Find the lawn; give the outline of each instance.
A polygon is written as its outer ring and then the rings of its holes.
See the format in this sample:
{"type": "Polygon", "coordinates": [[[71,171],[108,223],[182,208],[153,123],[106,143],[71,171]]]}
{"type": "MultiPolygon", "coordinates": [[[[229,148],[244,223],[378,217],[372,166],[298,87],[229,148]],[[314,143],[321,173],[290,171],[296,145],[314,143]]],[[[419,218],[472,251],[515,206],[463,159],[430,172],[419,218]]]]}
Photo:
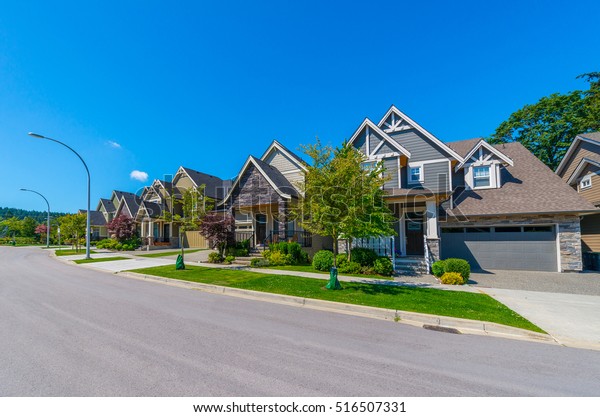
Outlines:
{"type": "MultiPolygon", "coordinates": [[[[181,250],[175,250],[177,251],[173,251],[158,253],[148,253],[150,254],[136,255],[138,256],[150,258],[154,258],[168,256],[179,255],[181,252],[181,250]]],[[[187,254],[196,252],[204,250],[208,250],[206,249],[193,249],[189,250],[186,250],[183,254],[187,254]]]]}
{"type": "MultiPolygon", "coordinates": [[[[321,271],[317,270],[311,265],[288,265],[286,266],[270,266],[265,268],[269,269],[273,269],[289,271],[294,271],[315,273],[329,275],[329,271],[321,271]]],[[[390,280],[394,278],[375,274],[351,274],[343,273],[339,272],[338,275],[350,276],[354,277],[365,278],[372,278],[386,280],[390,280]]]]}
{"type": "MultiPolygon", "coordinates": [[[[77,251],[73,249],[61,249],[55,251],[55,255],[58,256],[66,256],[73,255],[84,254],[86,253],[85,249],[81,249],[77,251]]],[[[91,254],[97,252],[91,251],[90,251],[91,254]]]]}
{"type": "Polygon", "coordinates": [[[328,280],[298,277],[287,275],[277,275],[237,270],[187,266],[185,270],[178,271],[172,266],[160,266],[151,268],[138,269],[133,272],[195,282],[265,292],[384,308],[476,320],[487,321],[544,333],[541,329],[494,299],[484,294],[389,285],[351,282],[342,282],[343,290],[336,291],[323,289],[328,280]]]}
{"type": "Polygon", "coordinates": [[[125,257],[118,256],[114,257],[97,258],[89,259],[83,259],[75,260],[74,262],[78,264],[83,264],[92,263],[103,262],[112,261],[123,260],[132,259],[125,257]]]}

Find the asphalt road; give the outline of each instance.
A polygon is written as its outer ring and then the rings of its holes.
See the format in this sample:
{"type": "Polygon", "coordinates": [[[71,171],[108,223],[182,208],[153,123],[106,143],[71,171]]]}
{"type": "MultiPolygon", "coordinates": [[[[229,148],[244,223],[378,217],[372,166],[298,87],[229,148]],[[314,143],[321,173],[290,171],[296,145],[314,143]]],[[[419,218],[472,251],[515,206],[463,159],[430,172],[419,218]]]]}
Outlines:
{"type": "Polygon", "coordinates": [[[129,279],[58,262],[41,249],[0,247],[0,396],[597,396],[600,392],[600,352],[488,337],[440,333],[396,323],[235,298],[129,279]]]}

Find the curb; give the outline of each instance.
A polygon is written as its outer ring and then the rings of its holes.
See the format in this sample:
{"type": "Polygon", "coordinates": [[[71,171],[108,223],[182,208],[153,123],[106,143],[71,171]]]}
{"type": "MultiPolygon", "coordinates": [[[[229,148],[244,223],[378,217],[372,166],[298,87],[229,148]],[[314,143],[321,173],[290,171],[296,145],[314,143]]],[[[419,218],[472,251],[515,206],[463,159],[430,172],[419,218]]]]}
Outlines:
{"type": "Polygon", "coordinates": [[[559,344],[552,336],[548,335],[495,323],[410,312],[335,302],[255,291],[184,281],[162,277],[123,271],[113,274],[133,279],[148,281],[215,294],[219,294],[286,305],[300,307],[383,320],[396,321],[404,324],[444,331],[451,330],[457,330],[463,334],[483,335],[552,344],[559,344]]]}

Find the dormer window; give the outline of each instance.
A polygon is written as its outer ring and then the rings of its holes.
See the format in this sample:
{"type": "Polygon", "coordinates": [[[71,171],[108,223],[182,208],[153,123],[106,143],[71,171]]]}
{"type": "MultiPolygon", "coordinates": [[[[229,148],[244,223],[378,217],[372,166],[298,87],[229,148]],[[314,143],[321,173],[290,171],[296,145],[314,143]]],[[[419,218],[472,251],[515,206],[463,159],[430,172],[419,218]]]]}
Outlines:
{"type": "Polygon", "coordinates": [[[489,187],[491,183],[490,176],[490,166],[478,166],[473,168],[473,188],[480,188],[489,187]]]}
{"type": "Polygon", "coordinates": [[[410,166],[409,164],[409,171],[408,182],[413,184],[416,183],[423,182],[423,167],[422,165],[418,165],[410,166]]]}
{"type": "Polygon", "coordinates": [[[589,188],[592,186],[591,177],[592,176],[588,175],[584,177],[583,177],[580,182],[580,188],[581,190],[589,188]]]}

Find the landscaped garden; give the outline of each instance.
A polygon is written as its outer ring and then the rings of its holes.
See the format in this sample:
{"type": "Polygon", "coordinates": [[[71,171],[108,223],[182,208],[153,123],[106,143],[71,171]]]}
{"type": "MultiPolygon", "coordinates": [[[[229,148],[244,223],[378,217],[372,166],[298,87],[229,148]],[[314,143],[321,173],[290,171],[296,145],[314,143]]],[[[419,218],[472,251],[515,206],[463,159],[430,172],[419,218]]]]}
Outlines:
{"type": "Polygon", "coordinates": [[[315,299],[430,314],[492,322],[544,333],[541,329],[507,307],[487,295],[460,291],[449,291],[403,286],[349,282],[344,282],[341,290],[328,290],[324,288],[328,280],[298,277],[289,275],[277,275],[239,270],[187,266],[185,270],[177,270],[171,265],[133,270],[133,272],[194,282],[315,299]]]}

